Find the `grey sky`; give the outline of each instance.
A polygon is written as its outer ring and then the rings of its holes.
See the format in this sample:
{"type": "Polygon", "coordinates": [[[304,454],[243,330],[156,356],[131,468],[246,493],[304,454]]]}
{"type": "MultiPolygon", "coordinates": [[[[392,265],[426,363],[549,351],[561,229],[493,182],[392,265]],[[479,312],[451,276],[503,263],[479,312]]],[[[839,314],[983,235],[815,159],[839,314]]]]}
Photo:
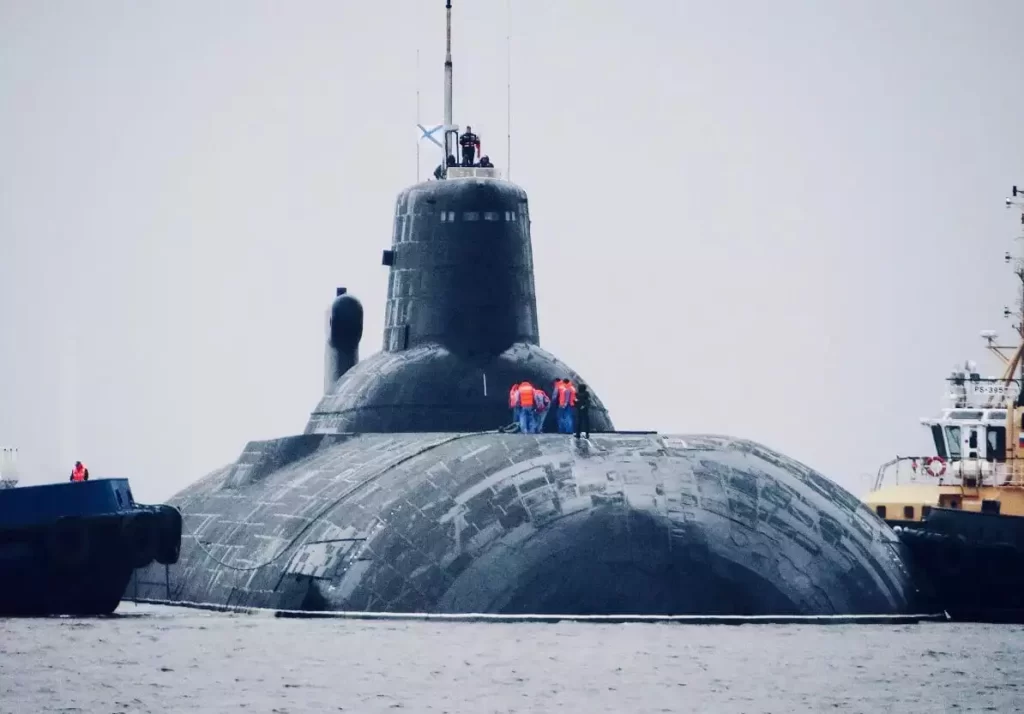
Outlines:
{"type": "MultiPolygon", "coordinates": [[[[1024,184],[1023,3],[1008,1],[645,2],[512,0],[512,178],[530,193],[542,345],[578,369],[600,394],[619,428],[728,433],[756,440],[809,464],[859,494],[881,460],[931,448],[918,418],[939,409],[943,379],[955,361],[983,357],[978,330],[993,327],[1010,334],[1001,312],[1014,287],[1001,255],[1012,246],[1019,218],[1001,205],[1010,184],[1024,184]]],[[[0,1],[0,301],[0,442],[20,446],[24,483],[65,479],[75,458],[86,460],[94,476],[130,476],[139,499],[160,500],[238,455],[248,440],[300,433],[322,390],[324,312],[337,285],[347,285],[366,307],[363,357],[380,349],[387,274],[379,254],[389,243],[394,194],[415,180],[416,49],[420,47],[421,120],[441,120],[444,2],[228,2],[50,2],[0,1]]],[[[473,126],[496,165],[506,168],[506,1],[454,0],[455,120],[473,126]]],[[[421,176],[427,177],[439,157],[424,143],[421,176]]]]}

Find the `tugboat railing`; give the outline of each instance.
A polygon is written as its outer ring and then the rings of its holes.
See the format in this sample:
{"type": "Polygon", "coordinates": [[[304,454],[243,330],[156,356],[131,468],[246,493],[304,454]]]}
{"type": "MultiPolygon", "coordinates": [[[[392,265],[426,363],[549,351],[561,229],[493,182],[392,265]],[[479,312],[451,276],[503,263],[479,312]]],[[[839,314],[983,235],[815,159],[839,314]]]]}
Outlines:
{"type": "Polygon", "coordinates": [[[931,485],[975,487],[980,486],[1015,486],[1024,488],[1024,458],[1012,458],[1001,461],[989,461],[985,459],[962,459],[949,461],[933,455],[925,456],[897,456],[882,464],[878,469],[873,490],[877,490],[885,485],[924,484],[931,485]]]}

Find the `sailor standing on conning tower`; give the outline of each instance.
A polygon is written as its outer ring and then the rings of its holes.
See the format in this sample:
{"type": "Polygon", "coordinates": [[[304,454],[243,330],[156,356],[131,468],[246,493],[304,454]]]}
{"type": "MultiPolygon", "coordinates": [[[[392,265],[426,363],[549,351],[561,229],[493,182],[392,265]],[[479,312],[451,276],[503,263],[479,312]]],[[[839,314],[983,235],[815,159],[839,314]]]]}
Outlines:
{"type": "Polygon", "coordinates": [[[480,150],[480,141],[478,136],[472,132],[471,126],[467,125],[465,133],[460,137],[459,141],[462,151],[463,166],[468,167],[473,166],[475,152],[480,150]]]}

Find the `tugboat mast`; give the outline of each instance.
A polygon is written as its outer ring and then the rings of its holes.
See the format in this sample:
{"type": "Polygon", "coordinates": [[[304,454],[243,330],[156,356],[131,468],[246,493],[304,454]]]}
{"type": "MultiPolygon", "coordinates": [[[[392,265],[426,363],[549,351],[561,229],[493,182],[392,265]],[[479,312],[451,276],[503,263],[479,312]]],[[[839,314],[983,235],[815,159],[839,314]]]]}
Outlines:
{"type": "MultiPolygon", "coordinates": [[[[1012,356],[1005,355],[1002,350],[1012,348],[1005,346],[1000,347],[994,345],[991,338],[985,336],[989,341],[989,348],[1001,358],[1008,366],[1003,378],[1007,383],[1013,378],[1013,374],[1016,368],[1020,385],[1019,399],[1024,397],[1024,361],[1021,354],[1024,343],[1024,209],[1021,213],[1022,228],[1016,239],[1018,246],[1016,258],[1008,251],[1004,254],[1004,259],[1007,264],[1013,264],[1013,272],[1019,282],[1019,288],[1017,300],[1017,310],[1013,311],[1008,307],[1004,307],[1004,318],[1017,317],[1015,328],[1019,337],[1017,346],[1013,348],[1012,356]]],[[[1012,197],[1006,198],[1005,202],[1007,209],[1015,206],[1024,207],[1024,190],[1020,189],[1015,185],[1012,189],[1012,197]]]]}
{"type": "MultiPolygon", "coordinates": [[[[1020,284],[1020,293],[1018,299],[1018,333],[1022,341],[1024,341],[1024,251],[1019,249],[1024,246],[1024,211],[1021,211],[1021,222],[1022,226],[1018,235],[1017,240],[1019,248],[1017,257],[1015,261],[1014,272],[1018,279],[1020,284]]],[[[1019,363],[1019,371],[1022,391],[1024,391],[1024,358],[1019,363]]],[[[1013,198],[1019,194],[1017,186],[1012,186],[1012,192],[1013,198]]]]}

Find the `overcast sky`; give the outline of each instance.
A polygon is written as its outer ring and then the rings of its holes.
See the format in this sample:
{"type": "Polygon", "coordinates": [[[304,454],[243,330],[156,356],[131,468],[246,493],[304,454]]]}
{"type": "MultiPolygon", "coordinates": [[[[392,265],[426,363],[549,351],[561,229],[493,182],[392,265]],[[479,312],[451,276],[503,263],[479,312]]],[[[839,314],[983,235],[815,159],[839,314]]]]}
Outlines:
{"type": "MultiPolygon", "coordinates": [[[[917,420],[940,409],[945,377],[954,363],[973,356],[987,365],[978,331],[1011,329],[1001,315],[1015,288],[1002,254],[1013,247],[1020,217],[1002,205],[1013,183],[1024,185],[1024,4],[1016,0],[629,2],[606,0],[513,0],[511,15],[511,177],[530,193],[542,345],[577,369],[601,396],[619,429],[722,433],[753,439],[801,460],[860,495],[879,463],[897,454],[930,452],[928,434],[917,420]]],[[[23,483],[64,480],[77,457],[97,476],[129,476],[139,500],[163,500],[209,471],[236,459],[247,441],[301,433],[322,392],[324,313],[338,284],[347,286],[366,307],[362,357],[380,350],[387,276],[379,255],[389,244],[395,194],[416,179],[416,87],[424,123],[442,119],[444,15],[443,1],[2,1],[0,9],[0,442],[20,447],[23,483]]],[[[455,121],[473,126],[496,165],[506,169],[506,0],[454,0],[455,121]]],[[[422,145],[421,178],[429,174],[440,155],[422,145]]]]}

